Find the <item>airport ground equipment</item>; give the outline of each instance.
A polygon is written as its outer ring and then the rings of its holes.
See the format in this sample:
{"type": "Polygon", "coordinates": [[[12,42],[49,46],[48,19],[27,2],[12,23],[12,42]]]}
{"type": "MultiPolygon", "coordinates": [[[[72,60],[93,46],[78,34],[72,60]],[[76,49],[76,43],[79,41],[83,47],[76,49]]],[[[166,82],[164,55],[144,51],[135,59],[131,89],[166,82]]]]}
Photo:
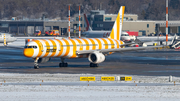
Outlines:
{"type": "Polygon", "coordinates": [[[49,30],[51,31],[46,31],[45,34],[45,36],[59,36],[59,30],[49,30]]]}
{"type": "Polygon", "coordinates": [[[41,35],[41,31],[40,30],[36,30],[35,35],[36,36],[40,36],[41,35]]]}

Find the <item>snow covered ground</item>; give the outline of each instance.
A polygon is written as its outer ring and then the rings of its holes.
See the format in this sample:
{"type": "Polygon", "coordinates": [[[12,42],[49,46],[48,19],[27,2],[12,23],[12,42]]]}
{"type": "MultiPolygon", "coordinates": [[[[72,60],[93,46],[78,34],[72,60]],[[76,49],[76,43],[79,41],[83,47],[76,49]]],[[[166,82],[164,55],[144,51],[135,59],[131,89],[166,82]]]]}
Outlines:
{"type": "Polygon", "coordinates": [[[101,76],[127,76],[125,75],[121,75],[91,74],[24,74],[0,73],[0,97],[1,101],[20,101],[18,100],[27,101],[32,101],[36,100],[41,101],[51,101],[58,100],[65,101],[63,100],[70,101],[95,101],[93,100],[107,101],[150,101],[154,100],[159,101],[179,101],[180,97],[180,77],[173,77],[173,81],[176,81],[176,85],[174,85],[174,82],[169,82],[169,76],[161,76],[157,77],[153,76],[146,76],[126,75],[128,76],[132,76],[133,80],[128,82],[122,81],[101,82],[100,79],[101,76]],[[80,76],[96,76],[96,81],[86,82],[79,81],[80,76]]]}

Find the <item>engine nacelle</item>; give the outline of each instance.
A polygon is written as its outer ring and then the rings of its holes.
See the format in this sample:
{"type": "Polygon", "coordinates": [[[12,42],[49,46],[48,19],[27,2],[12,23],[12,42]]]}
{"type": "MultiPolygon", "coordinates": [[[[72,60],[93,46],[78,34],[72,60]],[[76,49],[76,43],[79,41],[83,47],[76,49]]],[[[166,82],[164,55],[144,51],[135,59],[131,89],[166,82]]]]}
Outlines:
{"type": "Polygon", "coordinates": [[[39,58],[38,63],[45,63],[49,61],[51,59],[49,58],[39,58]]]}
{"type": "Polygon", "coordinates": [[[98,52],[94,52],[90,54],[89,54],[88,58],[91,63],[97,64],[102,62],[106,59],[105,58],[104,54],[98,52]]]}

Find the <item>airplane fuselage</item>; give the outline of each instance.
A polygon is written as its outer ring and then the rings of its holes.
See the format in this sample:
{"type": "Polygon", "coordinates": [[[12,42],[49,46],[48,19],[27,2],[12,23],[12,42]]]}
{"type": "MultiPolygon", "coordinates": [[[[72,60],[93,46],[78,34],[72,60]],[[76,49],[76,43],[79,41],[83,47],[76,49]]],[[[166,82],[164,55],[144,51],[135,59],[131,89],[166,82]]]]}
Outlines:
{"type": "MultiPolygon", "coordinates": [[[[87,31],[85,32],[84,32],[81,34],[88,38],[108,38],[110,35],[111,31],[87,31]]],[[[122,32],[121,39],[121,40],[125,42],[130,41],[130,38],[128,33],[126,32],[122,32]]]]}
{"type": "Polygon", "coordinates": [[[62,40],[56,39],[44,39],[36,40],[32,41],[27,44],[26,45],[24,49],[24,55],[27,57],[35,58],[40,57],[38,58],[49,57],[57,57],[70,58],[74,58],[87,57],[87,55],[78,55],[77,56],[76,51],[91,50],[109,49],[121,48],[120,47],[120,45],[124,43],[122,41],[108,38],[76,38],[74,39],[60,39],[62,40]]]}
{"type": "Polygon", "coordinates": [[[4,43],[4,38],[6,38],[6,43],[13,42],[17,40],[18,39],[14,37],[10,34],[6,33],[0,33],[0,43],[4,43]]]}

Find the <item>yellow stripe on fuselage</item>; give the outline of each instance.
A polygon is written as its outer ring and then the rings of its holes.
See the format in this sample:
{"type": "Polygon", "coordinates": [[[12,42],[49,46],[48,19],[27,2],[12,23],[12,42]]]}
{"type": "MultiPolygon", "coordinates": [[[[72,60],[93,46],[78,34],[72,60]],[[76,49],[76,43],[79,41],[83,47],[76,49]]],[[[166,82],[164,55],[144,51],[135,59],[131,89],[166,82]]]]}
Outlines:
{"type": "Polygon", "coordinates": [[[52,57],[56,54],[57,48],[56,43],[51,39],[49,39],[53,45],[53,50],[51,56],[52,57]]]}
{"type": "Polygon", "coordinates": [[[62,54],[63,53],[63,48],[62,45],[64,44],[60,40],[56,39],[56,41],[58,41],[59,44],[60,45],[59,47],[61,48],[58,50],[59,51],[59,54],[56,57],[60,57],[62,54]],[[59,50],[60,50],[60,51],[59,50]]]}
{"type": "MultiPolygon", "coordinates": [[[[89,42],[85,39],[81,39],[85,42],[86,46],[86,50],[89,50],[89,42]]],[[[83,47],[84,47],[84,46],[83,45],[83,47]]]]}
{"type": "Polygon", "coordinates": [[[42,55],[42,51],[40,50],[43,50],[43,47],[40,41],[38,40],[34,40],[34,42],[38,45],[39,49],[39,51],[37,57],[40,57],[42,55]]]}
{"type": "Polygon", "coordinates": [[[112,40],[113,39],[108,38],[109,42],[110,40],[111,45],[111,49],[115,48],[115,44],[114,43],[112,40]]]}
{"type": "Polygon", "coordinates": [[[99,48],[100,49],[102,49],[102,44],[100,40],[96,38],[94,39],[98,42],[99,48]]]}
{"type": "Polygon", "coordinates": [[[71,58],[75,58],[76,56],[77,45],[76,44],[74,40],[72,39],[69,40],[72,42],[73,46],[73,54],[71,58]]]}
{"type": "Polygon", "coordinates": [[[117,46],[118,49],[119,47],[119,42],[116,40],[115,39],[117,46]]]}
{"type": "Polygon", "coordinates": [[[88,39],[91,41],[92,45],[92,50],[95,50],[96,48],[96,44],[93,39],[88,39]]]}
{"type": "Polygon", "coordinates": [[[70,50],[70,46],[69,42],[65,39],[62,40],[66,43],[66,52],[63,57],[67,56],[69,54],[70,50]]]}
{"type": "Polygon", "coordinates": [[[80,39],[76,39],[78,42],[80,46],[78,47],[80,47],[80,51],[83,50],[83,44],[80,39]]]}
{"type": "Polygon", "coordinates": [[[48,50],[50,50],[50,46],[47,40],[43,39],[41,39],[45,42],[46,46],[46,52],[44,56],[42,57],[47,57],[49,53],[48,50]]]}
{"type": "Polygon", "coordinates": [[[105,47],[105,49],[108,49],[108,45],[109,46],[107,41],[105,39],[101,38],[101,40],[103,40],[105,47]]]}

